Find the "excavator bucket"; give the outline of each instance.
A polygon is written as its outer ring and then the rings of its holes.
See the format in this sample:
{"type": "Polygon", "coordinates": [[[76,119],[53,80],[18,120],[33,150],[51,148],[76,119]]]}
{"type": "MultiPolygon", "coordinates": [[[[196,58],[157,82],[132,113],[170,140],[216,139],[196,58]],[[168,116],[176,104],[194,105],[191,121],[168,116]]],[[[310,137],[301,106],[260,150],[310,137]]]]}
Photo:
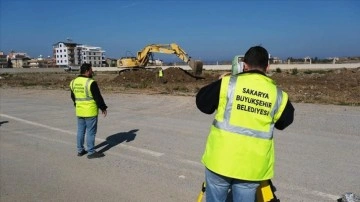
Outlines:
{"type": "Polygon", "coordinates": [[[203,66],[203,62],[199,60],[190,60],[189,63],[189,65],[194,73],[194,75],[198,76],[202,74],[203,66]]]}

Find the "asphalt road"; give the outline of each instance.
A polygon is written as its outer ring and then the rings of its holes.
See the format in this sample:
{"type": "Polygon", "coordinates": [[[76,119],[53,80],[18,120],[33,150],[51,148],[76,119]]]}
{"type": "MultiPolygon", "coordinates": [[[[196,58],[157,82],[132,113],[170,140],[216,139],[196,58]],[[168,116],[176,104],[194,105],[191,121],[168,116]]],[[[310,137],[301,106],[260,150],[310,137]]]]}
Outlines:
{"type": "MultiPolygon", "coordinates": [[[[116,94],[103,94],[109,108],[108,117],[99,117],[99,125],[96,143],[106,156],[99,159],[90,159],[76,156],[76,121],[73,107],[68,91],[42,91],[34,89],[0,89],[0,201],[137,201],[177,201],[196,201],[204,178],[204,169],[200,161],[209,127],[214,115],[206,115],[197,110],[194,103],[194,97],[180,97],[160,95],[116,94]],[[106,144],[106,139],[114,144],[106,144]]],[[[304,202],[334,201],[346,192],[360,193],[360,107],[302,104],[294,104],[296,108],[295,123],[283,131],[275,131],[276,153],[276,175],[273,182],[277,189],[276,193],[281,201],[304,202]]]]}

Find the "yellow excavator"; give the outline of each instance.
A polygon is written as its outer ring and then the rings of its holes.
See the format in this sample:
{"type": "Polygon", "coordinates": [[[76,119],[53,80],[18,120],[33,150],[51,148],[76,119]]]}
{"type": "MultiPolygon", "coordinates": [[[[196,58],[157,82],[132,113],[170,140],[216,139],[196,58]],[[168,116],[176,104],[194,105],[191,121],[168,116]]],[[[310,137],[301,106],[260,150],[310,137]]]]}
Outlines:
{"type": "Polygon", "coordinates": [[[141,51],[137,52],[137,56],[135,57],[123,57],[117,60],[117,67],[122,68],[128,69],[141,68],[145,68],[148,64],[151,58],[152,61],[153,59],[153,53],[174,54],[178,57],[183,61],[187,63],[191,68],[195,76],[198,76],[202,74],[203,64],[203,62],[199,60],[194,60],[178,45],[174,43],[170,43],[172,44],[151,44],[144,47],[141,51]]]}

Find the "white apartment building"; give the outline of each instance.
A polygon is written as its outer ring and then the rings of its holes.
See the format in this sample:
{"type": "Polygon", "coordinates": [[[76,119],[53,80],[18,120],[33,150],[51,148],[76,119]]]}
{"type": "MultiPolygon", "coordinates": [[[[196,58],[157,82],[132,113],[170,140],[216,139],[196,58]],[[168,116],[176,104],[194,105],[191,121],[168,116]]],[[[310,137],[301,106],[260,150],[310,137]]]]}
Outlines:
{"type": "Polygon", "coordinates": [[[98,47],[89,46],[70,42],[59,42],[53,45],[53,51],[54,57],[56,61],[56,65],[61,66],[81,66],[81,64],[86,63],[90,63],[95,67],[101,67],[103,63],[105,60],[105,51],[98,47]]]}
{"type": "Polygon", "coordinates": [[[104,61],[105,63],[105,51],[100,48],[101,47],[96,47],[83,45],[79,45],[75,47],[75,51],[74,55],[76,60],[75,61],[75,65],[79,65],[79,66],[83,63],[90,63],[95,67],[101,67],[103,63],[104,61]]]}

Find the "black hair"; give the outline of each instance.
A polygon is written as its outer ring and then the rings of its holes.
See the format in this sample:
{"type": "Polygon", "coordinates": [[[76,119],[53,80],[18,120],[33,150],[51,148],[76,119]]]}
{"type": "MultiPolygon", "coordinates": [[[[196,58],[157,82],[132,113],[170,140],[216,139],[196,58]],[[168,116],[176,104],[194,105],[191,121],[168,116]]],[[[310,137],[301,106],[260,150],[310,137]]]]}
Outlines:
{"type": "Polygon", "coordinates": [[[268,51],[264,48],[260,46],[253,46],[255,47],[251,47],[245,54],[244,58],[244,62],[248,65],[250,69],[259,68],[265,71],[269,63],[269,56],[268,51]]]}
{"type": "Polygon", "coordinates": [[[83,63],[80,68],[80,74],[83,74],[87,71],[91,69],[92,65],[88,63],[83,63]]]}

